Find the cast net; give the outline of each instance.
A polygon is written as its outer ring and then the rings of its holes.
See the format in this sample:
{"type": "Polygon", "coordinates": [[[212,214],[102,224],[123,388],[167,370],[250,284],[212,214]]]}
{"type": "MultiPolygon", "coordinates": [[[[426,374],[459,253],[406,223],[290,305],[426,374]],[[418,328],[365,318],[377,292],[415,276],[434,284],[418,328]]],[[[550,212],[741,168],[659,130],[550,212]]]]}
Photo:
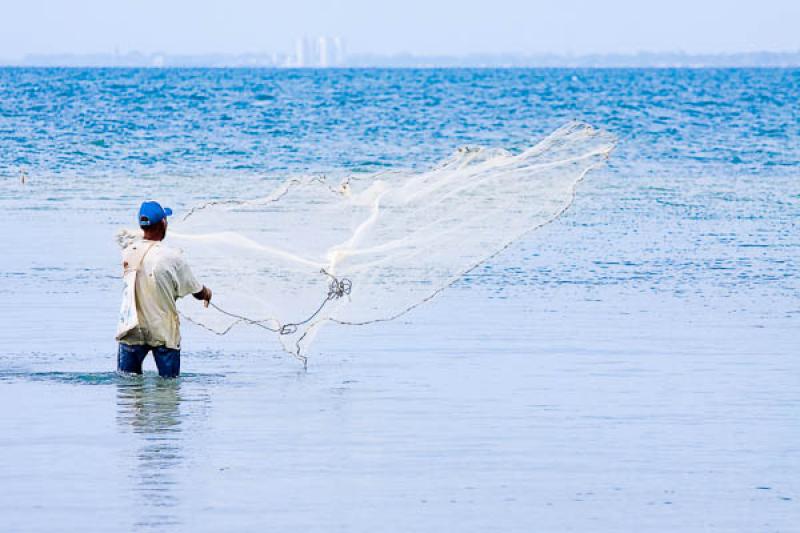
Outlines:
{"type": "Polygon", "coordinates": [[[501,149],[463,148],[427,172],[394,171],[349,178],[335,185],[318,176],[296,177],[278,186],[270,195],[257,200],[216,201],[198,207],[171,221],[168,242],[183,249],[198,279],[214,290],[213,304],[207,310],[194,301],[184,301],[180,308],[185,318],[221,335],[242,323],[274,331],[284,349],[305,362],[308,346],[323,323],[362,325],[397,318],[435,296],[467,272],[505,248],[526,233],[557,218],[573,201],[576,185],[590,169],[602,163],[614,148],[614,136],[581,123],[571,123],[557,130],[536,145],[516,155],[501,149]]]}

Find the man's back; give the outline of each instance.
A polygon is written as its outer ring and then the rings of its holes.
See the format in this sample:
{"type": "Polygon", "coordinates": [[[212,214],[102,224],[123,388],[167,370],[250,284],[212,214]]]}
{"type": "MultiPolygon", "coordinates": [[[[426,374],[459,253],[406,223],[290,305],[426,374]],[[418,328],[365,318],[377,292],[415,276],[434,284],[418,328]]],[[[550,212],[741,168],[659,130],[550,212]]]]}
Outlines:
{"type": "Polygon", "coordinates": [[[195,278],[180,251],[171,248],[159,241],[140,240],[123,249],[123,265],[141,260],[135,283],[136,306],[140,325],[119,340],[123,343],[134,345],[165,346],[169,348],[180,349],[180,328],[176,305],[176,299],[201,291],[203,287],[195,278]],[[143,247],[145,256],[139,260],[143,247]]]}

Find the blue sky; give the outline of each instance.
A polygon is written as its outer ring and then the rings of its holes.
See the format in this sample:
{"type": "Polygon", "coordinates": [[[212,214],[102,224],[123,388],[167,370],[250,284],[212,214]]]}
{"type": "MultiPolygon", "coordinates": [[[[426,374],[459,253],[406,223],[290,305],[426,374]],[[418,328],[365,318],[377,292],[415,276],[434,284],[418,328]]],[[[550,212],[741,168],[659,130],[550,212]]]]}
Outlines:
{"type": "Polygon", "coordinates": [[[679,50],[696,53],[773,50],[778,51],[800,51],[800,0],[673,0],[669,1],[621,0],[562,0],[540,1],[508,0],[401,0],[298,0],[282,2],[247,0],[28,0],[4,2],[0,19],[0,58],[18,58],[29,53],[88,53],[138,50],[144,52],[191,53],[290,52],[297,36],[322,34],[343,36],[350,52],[387,54],[402,53],[459,55],[473,53],[600,53],[679,50]]]}

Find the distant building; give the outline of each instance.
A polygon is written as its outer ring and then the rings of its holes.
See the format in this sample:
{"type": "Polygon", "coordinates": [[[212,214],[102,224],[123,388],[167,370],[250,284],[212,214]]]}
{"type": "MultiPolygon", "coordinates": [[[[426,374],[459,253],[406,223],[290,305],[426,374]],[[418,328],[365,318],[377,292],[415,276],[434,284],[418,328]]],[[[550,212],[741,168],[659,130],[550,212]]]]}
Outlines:
{"type": "Polygon", "coordinates": [[[334,66],[344,66],[346,60],[343,40],[339,37],[332,37],[332,44],[334,52],[334,66]]]}
{"type": "Polygon", "coordinates": [[[295,46],[295,55],[292,61],[287,62],[289,66],[304,68],[304,67],[323,68],[335,66],[342,66],[345,62],[345,52],[343,42],[340,37],[320,36],[313,40],[306,37],[297,39],[295,46]]]}
{"type": "Polygon", "coordinates": [[[329,45],[328,47],[329,39],[326,37],[319,37],[317,40],[317,45],[316,50],[317,52],[318,66],[322,68],[327,68],[329,65],[329,45]]]}
{"type": "Polygon", "coordinates": [[[312,58],[312,47],[308,38],[306,36],[301,38],[297,39],[295,49],[295,59],[292,66],[299,67],[304,67],[311,66],[312,58]]]}

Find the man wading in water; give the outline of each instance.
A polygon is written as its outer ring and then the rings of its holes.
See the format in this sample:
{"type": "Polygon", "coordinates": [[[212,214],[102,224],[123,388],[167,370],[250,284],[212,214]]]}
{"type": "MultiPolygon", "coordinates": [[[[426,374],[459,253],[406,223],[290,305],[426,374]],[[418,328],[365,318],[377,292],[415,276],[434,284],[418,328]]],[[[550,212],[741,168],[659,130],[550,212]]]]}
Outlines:
{"type": "Polygon", "coordinates": [[[167,217],[172,214],[171,208],[163,208],[158,202],[144,202],[139,209],[139,224],[144,233],[143,239],[135,241],[122,250],[125,287],[116,338],[119,342],[118,357],[118,372],[141,374],[143,359],[152,350],[160,377],[177,378],[180,371],[180,332],[176,300],[190,294],[208,306],[212,296],[212,291],[196,280],[181,253],[162,244],[167,232],[167,217]]]}

